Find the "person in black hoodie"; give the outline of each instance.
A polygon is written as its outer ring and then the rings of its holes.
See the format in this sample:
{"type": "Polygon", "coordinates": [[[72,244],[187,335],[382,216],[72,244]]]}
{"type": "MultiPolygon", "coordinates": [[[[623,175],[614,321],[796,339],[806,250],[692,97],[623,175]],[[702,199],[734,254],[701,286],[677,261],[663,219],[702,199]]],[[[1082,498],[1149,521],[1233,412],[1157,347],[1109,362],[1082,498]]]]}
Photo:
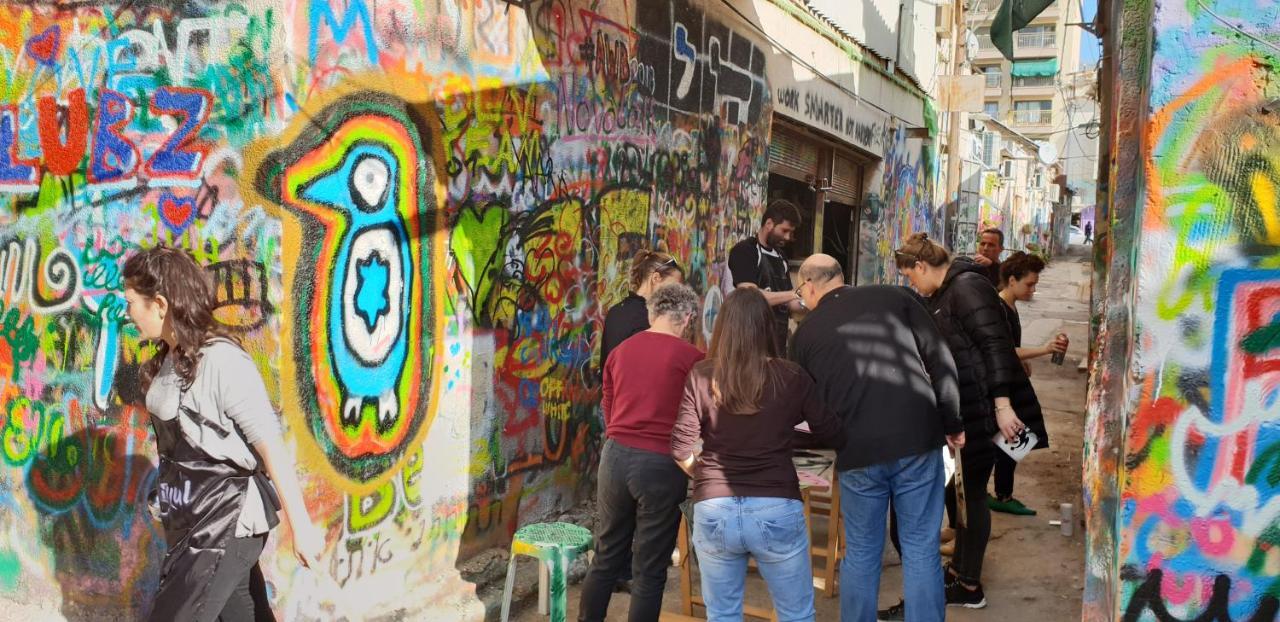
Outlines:
{"type": "Polygon", "coordinates": [[[912,620],[941,622],[945,616],[944,580],[938,551],[945,481],[942,446],[962,447],[966,441],[955,365],[945,340],[918,297],[904,287],[882,285],[845,287],[841,265],[832,256],[817,254],[806,259],[799,271],[801,282],[796,292],[811,311],[793,335],[791,357],[815,379],[819,395],[844,423],[845,443],[836,460],[847,554],[841,567],[841,620],[876,620],[886,512],[891,498],[901,533],[904,589],[912,620]]]}
{"type": "MultiPolygon", "coordinates": [[[[961,456],[967,525],[957,525],[954,556],[948,570],[946,596],[948,605],[981,608],[987,604],[980,580],[983,560],[990,533],[990,511],[986,503],[986,489],[999,451],[993,440],[997,432],[1010,440],[1016,439],[1025,427],[1010,403],[1010,390],[1023,372],[1015,352],[1002,301],[986,276],[983,267],[962,258],[953,261],[946,249],[928,239],[927,234],[915,233],[895,254],[895,261],[900,272],[920,294],[926,297],[936,324],[946,338],[959,373],[961,412],[967,438],[961,456]]],[[[953,487],[948,488],[948,508],[956,503],[953,487]]]]}

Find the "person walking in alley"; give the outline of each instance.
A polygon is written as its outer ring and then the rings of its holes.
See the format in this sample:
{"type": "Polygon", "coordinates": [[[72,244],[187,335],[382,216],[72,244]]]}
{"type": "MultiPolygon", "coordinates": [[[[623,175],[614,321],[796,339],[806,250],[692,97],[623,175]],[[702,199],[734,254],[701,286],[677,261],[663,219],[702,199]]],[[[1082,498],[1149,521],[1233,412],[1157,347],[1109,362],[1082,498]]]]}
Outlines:
{"type": "Polygon", "coordinates": [[[988,228],[981,232],[976,255],[971,259],[980,267],[982,273],[992,285],[998,288],[1000,284],[1000,257],[1004,250],[1003,246],[1004,238],[1003,232],[997,228],[988,228]]]}
{"type": "MultiPolygon", "coordinates": [[[[1023,362],[1023,370],[1028,370],[1025,362],[1033,358],[1066,351],[1068,343],[1060,336],[1040,347],[1022,347],[1022,329],[1016,305],[1018,301],[1030,301],[1035,293],[1041,271],[1045,268],[1045,263],[1038,257],[1017,251],[1002,263],[1002,287],[999,295],[1005,306],[1007,323],[1018,358],[1023,362]]],[[[1039,401],[1027,374],[1023,373],[1010,387],[1010,400],[1018,416],[1037,439],[1036,449],[1048,447],[1048,436],[1039,401]]],[[[1013,497],[1014,475],[1018,462],[1002,451],[997,453],[994,471],[994,496],[987,498],[988,506],[994,511],[1018,515],[1035,515],[1036,511],[1028,508],[1019,500],[1013,497]]]]}
{"type": "Polygon", "coordinates": [[[1087,244],[1091,243],[1092,240],[1093,228],[1092,222],[1086,222],[1083,229],[1084,237],[1084,243],[1087,244]]]}
{"type": "Polygon", "coordinates": [[[799,294],[811,311],[796,331],[790,356],[814,378],[819,394],[843,420],[846,442],[837,459],[846,550],[840,577],[841,621],[850,622],[876,621],[886,512],[892,499],[899,530],[907,621],[939,621],[945,618],[944,580],[939,552],[939,532],[944,504],[943,444],[965,447],[966,431],[960,416],[960,393],[956,368],[945,339],[918,298],[905,288],[894,286],[845,287],[841,265],[832,257],[817,253],[801,264],[799,294]]]}
{"type": "Polygon", "coordinates": [[[161,577],[149,619],[157,621],[274,620],[258,560],[271,529],[279,522],[277,512],[283,509],[291,527],[293,551],[301,566],[315,568],[324,547],[324,535],[310,520],[290,453],[285,447],[283,434],[263,381],[251,357],[214,320],[215,296],[204,271],[187,252],[161,245],[138,253],[126,260],[123,271],[128,315],[142,339],[156,344],[156,353],[142,365],[141,377],[145,403],[155,433],[159,458],[158,484],[151,504],[163,527],[167,549],[161,568],[161,577]]]}
{"type": "Polygon", "coordinates": [[[769,203],[762,217],[762,223],[755,236],[747,238],[736,244],[730,251],[728,262],[734,286],[750,284],[762,290],[766,300],[773,309],[774,321],[771,333],[776,342],[777,352],[785,352],[789,328],[790,313],[801,310],[799,300],[793,292],[786,258],[782,252],[786,245],[792,241],[795,230],[801,225],[801,217],[798,209],[792,202],[782,199],[778,199],[769,203]]]}
{"type": "Polygon", "coordinates": [[[838,448],[845,442],[840,423],[823,404],[811,378],[797,365],[780,357],[773,341],[758,339],[774,320],[762,291],[739,288],[726,297],[715,322],[707,360],[695,365],[687,382],[669,447],[675,460],[694,480],[693,543],[696,551],[709,622],[741,620],[748,558],[754,558],[767,584],[779,621],[814,620],[815,614],[809,535],[796,471],[792,459],[794,427],[804,421],[819,444],[838,448]],[[695,456],[695,444],[702,439],[702,453],[695,456]]]}
{"type": "Polygon", "coordinates": [[[626,339],[649,328],[648,312],[645,301],[657,287],[669,283],[683,283],[684,271],[669,254],[641,248],[633,257],[629,274],[630,291],[624,299],[610,308],[606,314],[602,334],[600,364],[602,370],[610,353],[626,339]]]}
{"type": "Polygon", "coordinates": [[[649,328],[622,342],[609,356],[603,373],[603,404],[606,440],[601,454],[597,477],[597,515],[594,559],[583,583],[579,619],[585,622],[604,621],[611,596],[629,558],[633,577],[629,615],[630,622],[649,622],[658,620],[671,552],[675,546],[680,516],[679,505],[686,499],[688,481],[683,471],[669,457],[670,439],[688,372],[704,355],[682,337],[698,311],[698,296],[684,284],[671,283],[657,287],[647,299],[649,328]]]}
{"type": "MultiPolygon", "coordinates": [[[[975,608],[985,607],[986,601],[981,582],[981,571],[991,529],[989,509],[986,504],[986,488],[999,451],[992,438],[997,432],[1012,442],[1026,428],[1011,404],[1010,391],[1022,372],[1009,331],[1003,304],[994,287],[986,280],[982,266],[962,258],[952,260],[948,252],[922,233],[915,233],[895,253],[896,266],[918,292],[926,297],[938,328],[946,338],[959,373],[960,407],[967,439],[961,451],[966,523],[957,522],[954,554],[948,572],[946,591],[947,604],[975,608]]],[[[956,517],[954,484],[948,486],[948,510],[956,517]]]]}

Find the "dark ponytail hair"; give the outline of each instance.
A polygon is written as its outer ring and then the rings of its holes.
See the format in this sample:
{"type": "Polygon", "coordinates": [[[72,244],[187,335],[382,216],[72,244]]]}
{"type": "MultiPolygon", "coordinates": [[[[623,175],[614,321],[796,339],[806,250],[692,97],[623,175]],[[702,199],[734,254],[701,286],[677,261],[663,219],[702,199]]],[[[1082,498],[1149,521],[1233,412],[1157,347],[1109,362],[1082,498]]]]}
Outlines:
{"type": "Polygon", "coordinates": [[[684,272],[673,257],[666,253],[641,248],[632,259],[629,282],[632,291],[638,290],[651,273],[656,272],[665,277],[678,272],[683,278],[684,272]]]}
{"type": "MultiPolygon", "coordinates": [[[[184,387],[189,387],[194,380],[200,356],[200,348],[213,338],[225,338],[239,345],[237,341],[218,324],[213,315],[216,303],[212,287],[204,271],[186,250],[162,245],[134,254],[124,263],[123,274],[125,286],[144,296],[151,298],[162,296],[168,301],[168,311],[175,338],[173,366],[184,387]]],[[[142,389],[145,393],[158,373],[162,363],[171,352],[167,342],[159,341],[157,353],[142,366],[142,389]]]]}
{"type": "Polygon", "coordinates": [[[1001,263],[1000,272],[1000,279],[1002,284],[1007,284],[1010,279],[1020,280],[1032,273],[1040,273],[1045,267],[1045,263],[1042,258],[1018,250],[1001,263]]]}
{"type": "Polygon", "coordinates": [[[904,244],[894,252],[896,266],[900,269],[908,269],[914,267],[919,262],[923,262],[930,266],[937,267],[945,265],[950,261],[950,254],[944,247],[928,239],[927,233],[919,232],[910,236],[904,244]]]}

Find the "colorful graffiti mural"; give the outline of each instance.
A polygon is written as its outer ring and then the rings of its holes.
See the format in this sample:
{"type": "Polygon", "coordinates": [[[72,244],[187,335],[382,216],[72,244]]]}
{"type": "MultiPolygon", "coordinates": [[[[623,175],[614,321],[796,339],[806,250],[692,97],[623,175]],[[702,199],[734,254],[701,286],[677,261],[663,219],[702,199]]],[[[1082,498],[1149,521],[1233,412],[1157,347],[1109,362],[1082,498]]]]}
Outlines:
{"type": "Polygon", "coordinates": [[[1101,403],[1091,406],[1089,467],[1086,472],[1090,528],[1090,576],[1084,617],[1091,620],[1275,620],[1280,607],[1280,419],[1277,409],[1277,320],[1280,316],[1280,269],[1275,260],[1280,240],[1275,189],[1280,180],[1280,126],[1275,110],[1280,7],[1236,2],[1201,2],[1182,5],[1138,3],[1116,15],[1135,32],[1154,30],[1155,46],[1143,45],[1144,36],[1123,38],[1120,77],[1131,105],[1147,110],[1144,141],[1125,144],[1123,135],[1112,137],[1120,159],[1112,167],[1111,235],[1124,234],[1135,219],[1131,250],[1116,240],[1103,318],[1132,313],[1135,329],[1122,335],[1105,335],[1093,381],[1104,386],[1090,399],[1120,405],[1127,420],[1117,426],[1101,403]],[[1141,160],[1126,161],[1124,152],[1141,143],[1141,160]],[[1133,261],[1132,291],[1121,266],[1133,261]],[[1126,178],[1144,185],[1142,194],[1128,191],[1126,178]],[[1115,338],[1133,340],[1128,349],[1113,347],[1115,338]],[[1122,451],[1119,459],[1105,447],[1110,443],[1122,451]],[[1132,86],[1149,82],[1149,92],[1132,86]],[[1123,441],[1107,440],[1123,431],[1123,441]]]}
{"type": "Polygon", "coordinates": [[[940,240],[944,239],[944,209],[933,201],[938,169],[935,151],[921,139],[908,139],[906,127],[884,127],[885,157],[879,192],[867,193],[859,218],[857,284],[896,283],[899,277],[893,259],[893,249],[914,232],[923,231],[940,240]]]}
{"type": "MultiPolygon", "coordinates": [[[[218,318],[238,333],[267,381],[296,455],[310,510],[329,536],[321,571],[305,572],[287,555],[268,554],[263,563],[277,610],[290,620],[404,614],[425,619],[476,619],[481,606],[458,566],[481,549],[507,546],[515,527],[569,509],[588,491],[600,437],[596,342],[605,309],[623,297],[627,258],[646,244],[674,253],[708,301],[704,327],[715,317],[727,249],[752,230],[766,194],[770,105],[765,76],[766,48],[733,20],[682,0],[645,5],[575,2],[290,0],[279,3],[0,3],[0,460],[0,599],[76,616],[134,618],[145,613],[166,543],[142,503],[155,478],[154,443],[139,393],[138,366],[151,352],[124,319],[119,268],[130,253],[162,242],[188,248],[206,268],[218,292],[218,318]]],[[[922,205],[929,188],[917,156],[902,155],[889,202],[922,205]]]]}

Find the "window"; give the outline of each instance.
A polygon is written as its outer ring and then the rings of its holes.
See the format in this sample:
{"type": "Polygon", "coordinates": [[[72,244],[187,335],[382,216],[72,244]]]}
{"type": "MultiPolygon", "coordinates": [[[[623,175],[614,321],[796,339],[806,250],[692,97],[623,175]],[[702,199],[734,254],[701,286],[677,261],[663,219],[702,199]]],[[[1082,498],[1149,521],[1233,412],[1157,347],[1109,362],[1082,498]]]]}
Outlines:
{"type": "Polygon", "coordinates": [[[994,119],[998,119],[999,109],[999,105],[997,101],[986,101],[984,103],[983,112],[990,117],[994,119]]]}
{"type": "Polygon", "coordinates": [[[1053,86],[1055,82],[1055,76],[1015,76],[1013,79],[1013,87],[1036,87],[1053,86]]]}
{"type": "Polygon", "coordinates": [[[1050,124],[1052,121],[1052,100],[1030,100],[1028,101],[1018,101],[1014,102],[1014,119],[1015,123],[1024,124],[1050,124]]]}
{"type": "Polygon", "coordinates": [[[977,67],[977,69],[985,76],[985,88],[1000,88],[1002,79],[1002,74],[1001,67],[996,65],[977,67]]]}
{"type": "Polygon", "coordinates": [[[983,165],[988,169],[994,169],[999,166],[1000,158],[1000,151],[1002,146],[1000,136],[993,132],[988,131],[981,134],[982,139],[983,165]]]}
{"type": "Polygon", "coordinates": [[[992,50],[996,48],[990,37],[990,27],[982,27],[975,30],[975,34],[979,41],[979,48],[985,50],[992,50]]]}
{"type": "Polygon", "coordinates": [[[1018,48],[1031,47],[1037,48],[1052,47],[1056,47],[1056,29],[1054,25],[1040,25],[1038,26],[1028,26],[1016,32],[1016,43],[1018,48]]]}

